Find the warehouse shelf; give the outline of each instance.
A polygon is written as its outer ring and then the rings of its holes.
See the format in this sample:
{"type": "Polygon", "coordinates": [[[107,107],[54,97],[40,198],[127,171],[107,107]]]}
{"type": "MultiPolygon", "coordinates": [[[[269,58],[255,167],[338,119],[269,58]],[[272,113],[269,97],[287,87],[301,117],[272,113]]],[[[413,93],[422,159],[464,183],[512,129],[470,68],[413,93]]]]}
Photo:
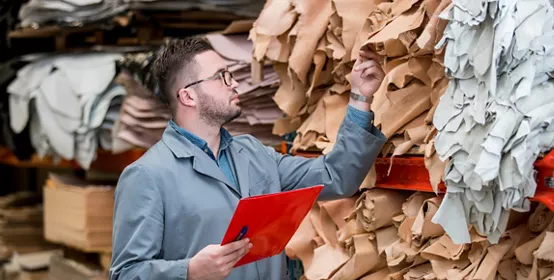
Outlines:
{"type": "MultiPolygon", "coordinates": [[[[434,192],[429,179],[429,173],[425,165],[423,156],[414,156],[410,155],[399,157],[381,157],[376,159],[375,166],[377,176],[376,183],[377,187],[382,188],[428,192],[434,192]]],[[[554,211],[554,149],[547,154],[535,162],[537,186],[535,194],[530,200],[539,202],[547,206],[550,210],[554,211]]],[[[322,155],[317,152],[304,152],[298,151],[292,154],[312,158],[322,155]]],[[[446,188],[444,182],[440,182],[438,189],[438,193],[446,193],[446,188]]]]}
{"type": "MultiPolygon", "coordinates": [[[[134,148],[134,149],[118,154],[114,154],[109,151],[101,149],[97,149],[97,157],[91,164],[90,169],[92,169],[106,172],[119,173],[123,171],[125,167],[137,160],[147,151],[141,148],[134,148]]],[[[0,147],[0,164],[8,165],[21,168],[58,168],[81,169],[83,168],[74,160],[61,160],[56,162],[52,157],[47,157],[41,158],[35,154],[28,160],[19,160],[7,147],[0,147]]],[[[273,147],[278,151],[282,148],[281,147],[277,145],[273,147]]]]}
{"type": "MultiPolygon", "coordinates": [[[[38,158],[40,157],[35,154],[28,160],[19,160],[10,150],[5,147],[0,147],[0,164],[3,164],[23,168],[66,168],[79,169],[81,168],[78,163],[72,160],[61,160],[57,162],[51,157],[38,158]]],[[[125,167],[133,162],[143,155],[145,151],[144,149],[136,148],[120,154],[114,154],[109,151],[99,149],[97,152],[97,158],[92,163],[90,168],[107,172],[121,172],[125,167]]]]}

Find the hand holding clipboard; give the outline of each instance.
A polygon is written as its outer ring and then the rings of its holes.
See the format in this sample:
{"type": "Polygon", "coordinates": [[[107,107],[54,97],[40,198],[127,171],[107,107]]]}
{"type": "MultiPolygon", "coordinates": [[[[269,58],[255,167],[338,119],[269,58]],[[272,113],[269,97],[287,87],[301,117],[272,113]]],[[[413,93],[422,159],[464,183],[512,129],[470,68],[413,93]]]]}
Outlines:
{"type": "Polygon", "coordinates": [[[267,195],[255,196],[241,199],[234,214],[221,245],[210,245],[203,249],[190,260],[188,273],[189,279],[223,279],[229,275],[233,268],[276,255],[282,252],[315,202],[323,186],[317,186],[302,189],[267,195]]]}
{"type": "Polygon", "coordinates": [[[229,275],[236,263],[244,257],[252,247],[249,238],[241,238],[241,240],[236,241],[223,245],[209,245],[196,254],[189,262],[188,271],[187,275],[189,279],[223,279],[229,275]]]}
{"type": "Polygon", "coordinates": [[[236,209],[227,231],[221,244],[223,245],[230,244],[242,238],[249,238],[253,246],[244,257],[236,263],[234,267],[236,267],[276,255],[282,252],[312,207],[323,187],[324,186],[315,186],[296,190],[272,194],[256,196],[241,199],[236,209]]]}

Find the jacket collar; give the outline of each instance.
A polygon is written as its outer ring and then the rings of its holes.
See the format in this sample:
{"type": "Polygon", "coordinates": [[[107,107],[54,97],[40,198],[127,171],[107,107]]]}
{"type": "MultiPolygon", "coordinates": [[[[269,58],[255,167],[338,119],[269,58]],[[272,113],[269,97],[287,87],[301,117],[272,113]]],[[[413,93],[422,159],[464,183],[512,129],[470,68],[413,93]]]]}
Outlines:
{"type": "MultiPolygon", "coordinates": [[[[207,146],[207,142],[199,137],[184,129],[176,125],[171,119],[162,136],[162,141],[172,152],[177,158],[185,158],[194,156],[194,148],[197,147],[203,151],[207,146]]],[[[234,139],[229,132],[222,127],[220,132],[221,138],[220,150],[224,150],[228,148],[234,139]]]]}

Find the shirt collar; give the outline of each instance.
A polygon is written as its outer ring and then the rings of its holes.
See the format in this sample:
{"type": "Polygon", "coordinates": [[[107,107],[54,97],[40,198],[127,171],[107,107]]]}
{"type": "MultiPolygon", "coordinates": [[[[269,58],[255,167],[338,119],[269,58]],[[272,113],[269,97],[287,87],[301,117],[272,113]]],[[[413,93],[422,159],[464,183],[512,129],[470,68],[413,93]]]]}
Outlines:
{"type": "MultiPolygon", "coordinates": [[[[187,130],[179,126],[172,120],[170,120],[169,125],[176,131],[202,150],[209,149],[207,142],[203,139],[194,134],[187,130]]],[[[221,143],[220,144],[220,150],[222,151],[229,147],[233,139],[230,133],[226,129],[222,128],[220,130],[221,143]]]]}

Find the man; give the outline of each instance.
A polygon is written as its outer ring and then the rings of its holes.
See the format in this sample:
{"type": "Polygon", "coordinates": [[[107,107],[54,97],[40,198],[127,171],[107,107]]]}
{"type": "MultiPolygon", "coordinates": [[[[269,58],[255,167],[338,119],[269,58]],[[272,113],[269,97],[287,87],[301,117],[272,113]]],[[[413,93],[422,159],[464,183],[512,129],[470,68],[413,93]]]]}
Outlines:
{"type": "Polygon", "coordinates": [[[223,246],[219,245],[240,199],[245,197],[291,190],[323,184],[323,189],[318,199],[337,199],[355,194],[385,142],[385,138],[372,124],[371,99],[385,75],[371,53],[361,51],[352,74],[352,93],[347,114],[341,126],[333,151],[316,159],[310,159],[280,154],[248,135],[233,137],[221,126],[237,117],[241,111],[235,89],[238,84],[226,70],[225,61],[203,40],[196,38],[171,41],[155,63],[154,68],[163,99],[170,105],[173,117],[159,142],[150,149],[138,160],[126,168],[121,175],[116,189],[113,231],[113,253],[110,274],[111,280],[136,279],[188,279],[285,280],[286,266],[284,254],[232,269],[253,245],[246,239],[223,246]]]}

